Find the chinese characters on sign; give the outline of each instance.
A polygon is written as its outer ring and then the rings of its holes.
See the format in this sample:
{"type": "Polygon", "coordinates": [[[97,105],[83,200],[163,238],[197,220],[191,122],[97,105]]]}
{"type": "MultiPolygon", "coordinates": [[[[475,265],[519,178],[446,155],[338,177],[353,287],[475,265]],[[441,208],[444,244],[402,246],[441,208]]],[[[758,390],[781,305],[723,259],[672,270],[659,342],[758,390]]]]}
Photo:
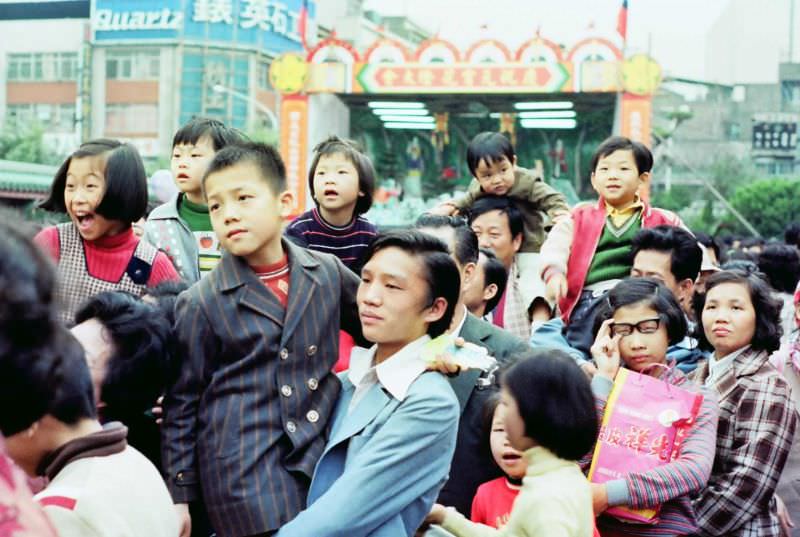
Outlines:
{"type": "Polygon", "coordinates": [[[298,43],[302,42],[299,30],[300,12],[291,11],[285,3],[272,0],[242,0],[237,4],[241,7],[236,17],[233,0],[195,0],[193,4],[193,22],[214,23],[233,25],[238,21],[238,25],[245,30],[255,28],[262,30],[276,33],[298,43]]]}

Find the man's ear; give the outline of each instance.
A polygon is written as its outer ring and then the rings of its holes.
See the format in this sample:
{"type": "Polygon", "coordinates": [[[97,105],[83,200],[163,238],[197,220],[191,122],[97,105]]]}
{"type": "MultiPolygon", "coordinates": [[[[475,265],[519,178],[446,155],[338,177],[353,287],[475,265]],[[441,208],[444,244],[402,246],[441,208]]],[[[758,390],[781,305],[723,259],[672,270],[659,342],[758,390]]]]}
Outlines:
{"type": "Polygon", "coordinates": [[[496,296],[498,291],[498,285],[493,283],[484,288],[482,297],[483,301],[487,302],[496,296]]]}
{"type": "Polygon", "coordinates": [[[520,250],[524,237],[524,233],[520,233],[512,239],[512,246],[514,249],[516,254],[520,250]]]}
{"type": "Polygon", "coordinates": [[[424,321],[429,324],[433,323],[441,319],[445,313],[448,305],[446,299],[442,297],[436,297],[431,306],[429,306],[423,318],[424,321]]]}
{"type": "Polygon", "coordinates": [[[687,278],[678,282],[678,287],[680,291],[682,301],[686,301],[685,307],[690,307],[692,298],[694,292],[695,282],[689,278],[687,278]]]}
{"type": "Polygon", "coordinates": [[[463,267],[462,272],[462,280],[461,285],[462,291],[466,289],[469,284],[471,284],[473,277],[474,279],[476,269],[477,267],[475,262],[469,262],[463,267]]]}

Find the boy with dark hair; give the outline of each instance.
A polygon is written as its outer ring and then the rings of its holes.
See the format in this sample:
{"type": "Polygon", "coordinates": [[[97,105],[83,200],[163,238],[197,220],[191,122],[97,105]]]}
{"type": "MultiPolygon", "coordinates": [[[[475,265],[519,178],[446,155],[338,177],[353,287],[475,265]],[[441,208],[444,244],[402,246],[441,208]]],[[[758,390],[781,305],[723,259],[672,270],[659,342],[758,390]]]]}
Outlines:
{"type": "Polygon", "coordinates": [[[214,156],[202,183],[213,227],[225,251],[216,269],[180,296],[176,305],[176,332],[180,373],[165,397],[163,451],[167,482],[182,519],[183,535],[187,535],[191,523],[185,503],[203,496],[213,527],[221,537],[254,535],[273,532],[295,517],[305,506],[309,483],[325,444],[325,435],[341,386],[331,370],[337,359],[339,327],[362,340],[356,305],[357,276],[333,256],[301,248],[281,238],[282,224],[294,204],[292,193],[287,190],[285,167],[276,149],[263,144],[249,143],[227,147],[214,156]]]}
{"type": "Polygon", "coordinates": [[[27,352],[4,355],[0,361],[0,391],[3,401],[14,405],[15,411],[0,415],[0,430],[5,437],[9,456],[31,476],[45,476],[50,483],[35,498],[43,508],[61,537],[78,537],[112,535],[127,535],[141,537],[174,537],[178,531],[178,522],[168,492],[156,467],[126,441],[127,429],[117,421],[103,426],[97,421],[91,379],[80,343],[62,328],[50,341],[27,352]]]}
{"type": "Polygon", "coordinates": [[[398,230],[379,235],[367,250],[357,297],[364,337],[375,343],[370,349],[355,349],[352,354],[350,371],[341,374],[343,388],[335,409],[330,439],[316,468],[308,497],[308,508],[277,533],[278,537],[305,536],[344,537],[374,535],[413,536],[430,509],[449,472],[458,426],[459,404],[445,377],[430,371],[423,351],[430,341],[445,332],[451,324],[460,293],[459,272],[445,245],[435,237],[414,230],[398,230]]]}
{"type": "Polygon", "coordinates": [[[474,137],[467,147],[467,163],[473,178],[466,195],[461,199],[443,204],[433,211],[440,214],[451,214],[457,211],[462,212],[468,210],[476,200],[485,195],[506,196],[512,199],[519,208],[524,220],[524,234],[520,251],[524,253],[539,253],[546,236],[544,215],[552,222],[569,214],[569,208],[563,195],[545,183],[542,177],[534,171],[517,166],[517,157],[510,141],[504,135],[494,132],[482,132],[474,137]]]}
{"type": "Polygon", "coordinates": [[[174,136],[171,160],[171,171],[180,192],[167,202],[154,209],[150,214],[145,225],[145,239],[166,253],[183,279],[193,284],[211,270],[219,261],[221,254],[219,242],[213,232],[207,208],[203,199],[201,181],[215,154],[224,147],[242,140],[240,133],[217,120],[205,118],[194,118],[178,130],[174,136]]]}
{"type": "Polygon", "coordinates": [[[631,269],[630,249],[633,238],[639,229],[665,225],[684,226],[678,216],[668,211],[651,207],[639,197],[639,187],[649,180],[653,163],[652,153],[642,144],[623,137],[610,137],[602,143],[593,156],[591,181],[600,198],[597,203],[583,203],[572,209],[571,217],[557,221],[542,248],[542,278],[546,283],[548,300],[558,303],[567,330],[566,335],[570,345],[582,352],[588,360],[592,340],[591,330],[596,302],[620,280],[628,276],[631,269]]]}

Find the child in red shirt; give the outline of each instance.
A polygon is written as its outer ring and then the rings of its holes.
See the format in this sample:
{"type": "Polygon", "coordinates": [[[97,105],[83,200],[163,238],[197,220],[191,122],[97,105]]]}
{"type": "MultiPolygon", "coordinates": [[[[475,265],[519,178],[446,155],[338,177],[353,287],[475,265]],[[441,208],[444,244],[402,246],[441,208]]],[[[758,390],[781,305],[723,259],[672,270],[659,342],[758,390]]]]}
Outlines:
{"type": "Polygon", "coordinates": [[[521,482],[527,468],[527,463],[523,458],[523,454],[510,446],[506,433],[502,417],[502,411],[498,411],[499,403],[499,396],[494,396],[487,402],[486,415],[486,424],[490,426],[486,428],[490,449],[495,462],[505,475],[483,484],[478,488],[472,504],[471,521],[500,529],[506,524],[515,499],[520,490],[521,482]]]}
{"type": "Polygon", "coordinates": [[[58,316],[68,325],[73,324],[75,312],[87,298],[104,291],[126,291],[142,297],[148,288],[168,280],[179,280],[178,274],[167,256],[134,234],[132,224],[144,216],[148,200],[146,174],[141,158],[134,147],[115,140],[98,139],[83,144],[64,162],[55,175],[48,198],[41,205],[44,209],[68,214],[70,222],[45,228],[34,239],[57,263],[60,284],[57,289],[58,316]]]}

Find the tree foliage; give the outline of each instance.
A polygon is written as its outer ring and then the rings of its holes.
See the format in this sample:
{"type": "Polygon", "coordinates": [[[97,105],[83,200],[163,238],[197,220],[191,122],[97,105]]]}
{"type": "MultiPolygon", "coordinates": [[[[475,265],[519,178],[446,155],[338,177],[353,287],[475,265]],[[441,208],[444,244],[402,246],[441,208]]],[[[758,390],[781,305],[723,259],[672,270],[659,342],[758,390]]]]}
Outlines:
{"type": "MultiPolygon", "coordinates": [[[[782,235],[784,227],[790,222],[800,219],[800,180],[794,179],[764,179],[739,187],[731,199],[731,205],[765,237],[774,237],[782,235]]],[[[745,232],[744,227],[730,214],[727,219],[738,232],[745,232]]]]}

